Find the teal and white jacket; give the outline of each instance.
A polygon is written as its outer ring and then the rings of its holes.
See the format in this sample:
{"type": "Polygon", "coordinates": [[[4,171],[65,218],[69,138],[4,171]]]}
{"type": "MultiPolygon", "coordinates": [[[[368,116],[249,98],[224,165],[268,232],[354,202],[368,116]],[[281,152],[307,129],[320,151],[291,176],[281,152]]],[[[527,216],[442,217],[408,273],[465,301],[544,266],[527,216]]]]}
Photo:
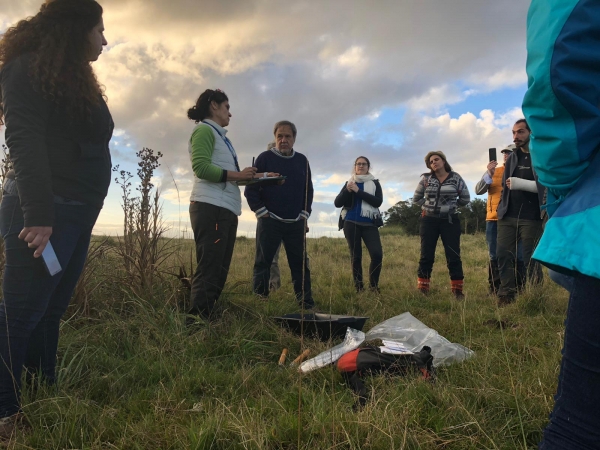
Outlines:
{"type": "Polygon", "coordinates": [[[523,109],[532,133],[530,148],[534,167],[541,183],[548,188],[547,211],[551,217],[533,257],[553,269],[566,273],[576,272],[593,277],[600,278],[600,141],[600,0],[532,0],[527,21],[527,60],[528,90],[523,101],[523,109]]]}

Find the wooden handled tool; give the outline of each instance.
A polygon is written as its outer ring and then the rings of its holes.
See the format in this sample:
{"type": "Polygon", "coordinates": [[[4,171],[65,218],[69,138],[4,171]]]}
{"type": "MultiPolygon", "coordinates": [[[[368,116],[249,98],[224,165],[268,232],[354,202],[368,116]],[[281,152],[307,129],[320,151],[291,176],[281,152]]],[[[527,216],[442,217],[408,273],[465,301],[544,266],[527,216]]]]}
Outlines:
{"type": "Polygon", "coordinates": [[[283,366],[285,364],[286,356],[287,358],[288,349],[286,348],[284,348],[280,356],[278,364],[279,366],[283,366]]]}
{"type": "Polygon", "coordinates": [[[301,363],[310,353],[310,349],[307,349],[301,353],[297,358],[292,361],[291,365],[296,365],[301,363]]]}

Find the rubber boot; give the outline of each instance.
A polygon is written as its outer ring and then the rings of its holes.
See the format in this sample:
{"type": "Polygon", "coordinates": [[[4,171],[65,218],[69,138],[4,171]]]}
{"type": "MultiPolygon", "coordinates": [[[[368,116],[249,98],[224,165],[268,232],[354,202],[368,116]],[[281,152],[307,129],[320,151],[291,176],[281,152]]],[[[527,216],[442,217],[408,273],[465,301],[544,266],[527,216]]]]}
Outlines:
{"type": "Polygon", "coordinates": [[[428,278],[418,278],[418,289],[422,294],[426,295],[429,293],[430,285],[430,279],[428,278]]]}
{"type": "Polygon", "coordinates": [[[458,301],[464,299],[463,288],[464,284],[464,280],[451,280],[451,289],[452,293],[458,301]]]}

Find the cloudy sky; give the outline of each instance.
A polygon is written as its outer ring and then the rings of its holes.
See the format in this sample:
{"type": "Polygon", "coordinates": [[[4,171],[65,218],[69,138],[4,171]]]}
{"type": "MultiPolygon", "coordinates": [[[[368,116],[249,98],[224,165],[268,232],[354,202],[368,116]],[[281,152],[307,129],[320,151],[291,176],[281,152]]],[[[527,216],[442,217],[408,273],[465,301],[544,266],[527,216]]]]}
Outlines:
{"type": "MultiPolygon", "coordinates": [[[[241,0],[199,1],[185,0],[103,0],[107,47],[94,66],[99,79],[105,86],[116,128],[111,148],[114,163],[135,173],[137,149],[149,147],[164,154],[157,180],[163,195],[165,218],[177,234],[189,229],[187,208],[193,179],[186,145],[194,125],[185,114],[205,88],[222,88],[229,97],[233,116],[228,130],[242,166],[248,166],[272,138],[272,125],[283,118],[295,122],[299,130],[295,149],[309,157],[315,189],[310,235],[340,237],[333,200],[349,175],[355,156],[367,155],[384,189],[384,209],[412,196],[420,174],[426,170],[423,159],[428,150],[443,150],[454,169],[464,177],[471,190],[486,168],[489,147],[502,147],[512,142],[511,125],[522,116],[520,106],[526,87],[525,60],[525,30],[528,1],[436,0],[313,0],[309,1],[241,0]]],[[[114,182],[94,232],[114,234],[123,228],[118,189],[114,182]]],[[[41,0],[0,0],[0,31],[38,10],[41,0]]],[[[238,233],[253,237],[256,220],[245,204],[238,233]]]]}

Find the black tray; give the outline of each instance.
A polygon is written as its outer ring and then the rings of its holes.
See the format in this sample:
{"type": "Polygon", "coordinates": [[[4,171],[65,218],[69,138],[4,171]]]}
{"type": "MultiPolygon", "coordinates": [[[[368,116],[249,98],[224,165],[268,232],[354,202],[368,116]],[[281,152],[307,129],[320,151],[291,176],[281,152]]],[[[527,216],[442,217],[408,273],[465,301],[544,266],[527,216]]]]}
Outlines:
{"type": "Polygon", "coordinates": [[[313,336],[318,338],[324,342],[330,339],[341,338],[345,336],[347,327],[361,331],[368,317],[360,317],[340,315],[334,315],[318,313],[303,314],[288,314],[278,317],[272,318],[283,327],[287,327],[291,332],[300,335],[303,330],[305,336],[313,336]]]}

